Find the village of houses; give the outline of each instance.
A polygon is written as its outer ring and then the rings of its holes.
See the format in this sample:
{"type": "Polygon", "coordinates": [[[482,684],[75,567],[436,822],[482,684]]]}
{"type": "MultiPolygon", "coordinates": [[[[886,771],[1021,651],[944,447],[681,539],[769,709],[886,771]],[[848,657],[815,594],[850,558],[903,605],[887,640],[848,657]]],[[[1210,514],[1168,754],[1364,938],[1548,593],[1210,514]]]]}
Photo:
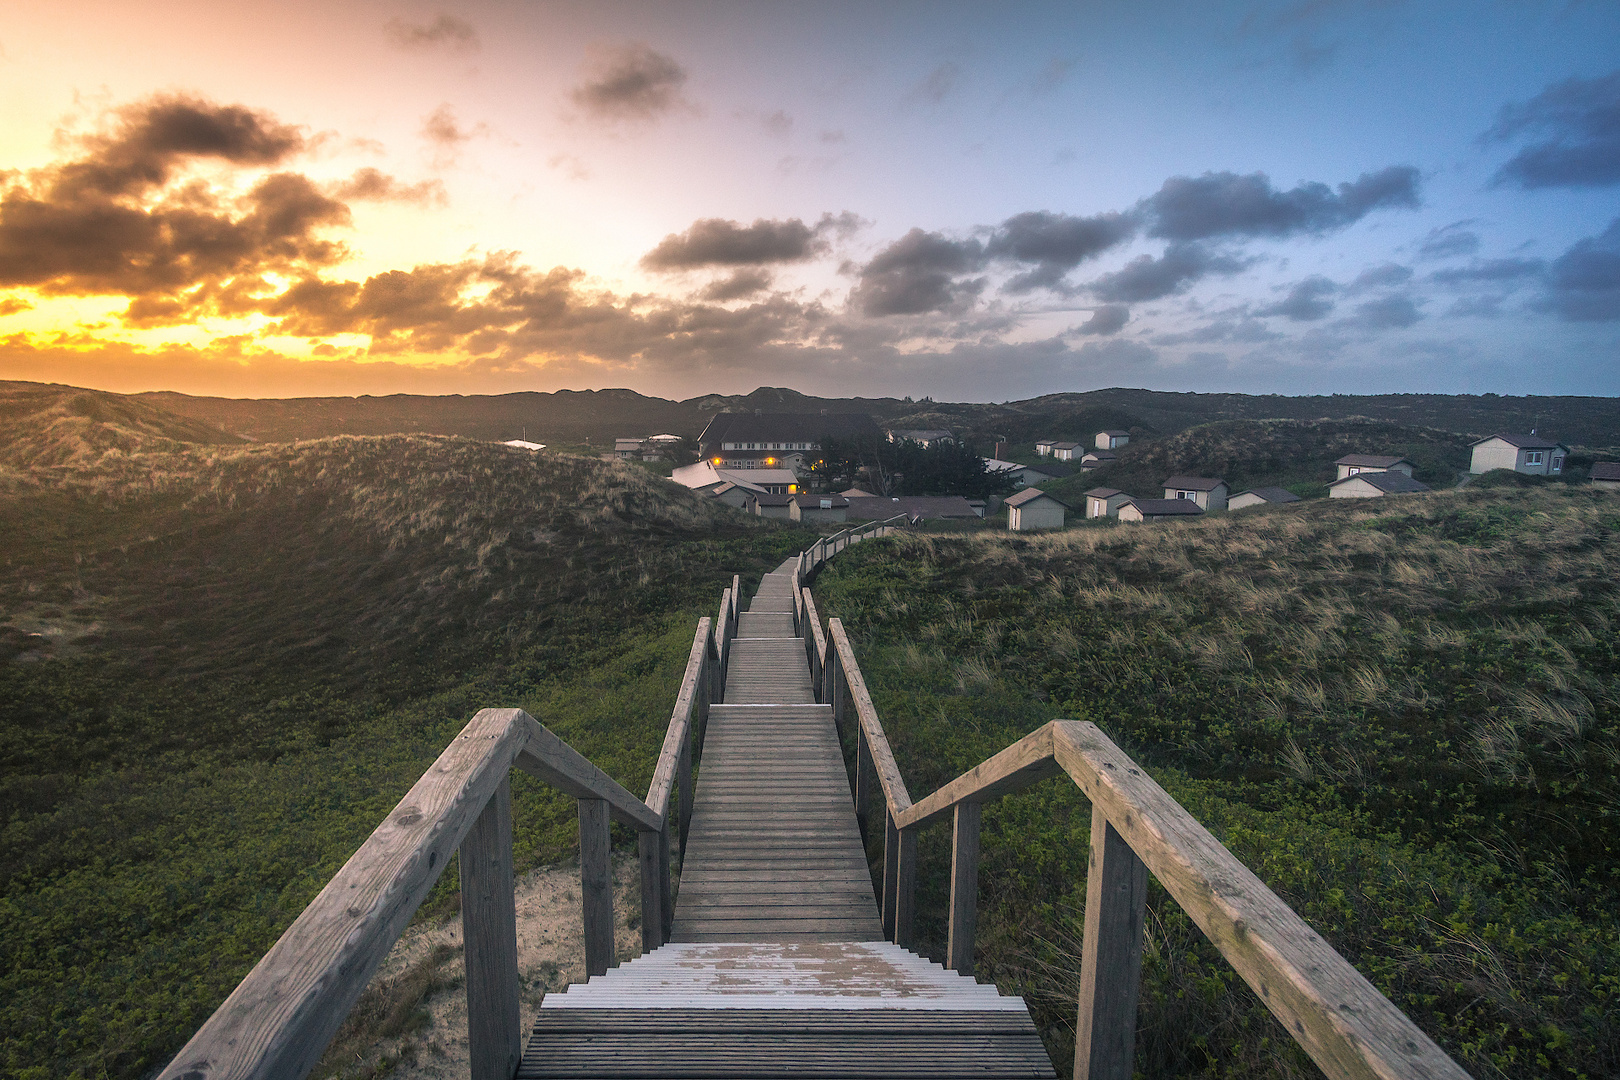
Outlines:
{"type": "MultiPolygon", "coordinates": [[[[1136,523],[1195,518],[1209,513],[1300,503],[1301,497],[1281,487],[1256,487],[1233,493],[1222,477],[1177,474],[1163,478],[1162,497],[1147,498],[1100,485],[1083,493],[1084,505],[1076,508],[1043,491],[1040,484],[1109,465],[1133,436],[1125,430],[1098,430],[1089,443],[1041,440],[1033,445],[1040,463],[1031,465],[1005,459],[1006,443],[997,443],[995,456],[984,459],[986,472],[1005,478],[1016,491],[1003,499],[974,499],[958,495],[888,497],[857,485],[838,492],[812,491],[811,469],[824,439],[882,438],[927,447],[956,437],[948,430],[882,429],[866,414],[718,413],[698,438],[699,461],[672,469],[671,480],[745,513],[818,526],[889,519],[902,514],[912,521],[979,521],[1005,507],[1009,531],[1061,530],[1073,514],[1136,523]]],[[[1414,463],[1403,456],[1356,452],[1338,458],[1329,498],[1381,498],[1423,494],[1432,490],[1414,478],[1414,463]]],[[[1566,445],[1533,433],[1499,433],[1473,442],[1468,479],[1500,468],[1538,476],[1560,476],[1570,449],[1566,445]]],[[[668,460],[686,440],[678,435],[617,438],[613,454],[621,459],[668,460]]],[[[1620,462],[1597,462],[1591,466],[1590,484],[1620,491],[1620,462]]]]}

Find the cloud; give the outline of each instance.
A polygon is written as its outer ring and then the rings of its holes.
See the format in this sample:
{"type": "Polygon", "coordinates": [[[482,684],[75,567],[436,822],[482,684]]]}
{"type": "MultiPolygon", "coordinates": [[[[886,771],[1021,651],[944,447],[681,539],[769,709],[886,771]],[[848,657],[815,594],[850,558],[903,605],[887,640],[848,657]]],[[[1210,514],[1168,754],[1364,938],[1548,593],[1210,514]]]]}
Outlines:
{"type": "Polygon", "coordinates": [[[1523,279],[1539,277],[1546,272],[1546,262],[1540,259],[1502,258],[1489,260],[1475,260],[1467,266],[1437,270],[1428,275],[1428,280],[1438,284],[1456,286],[1478,283],[1499,284],[1523,279]]]}
{"type": "Polygon", "coordinates": [[[776,137],[785,137],[790,134],[793,126],[793,118],[783,110],[779,109],[769,114],[760,118],[760,122],[767,132],[776,137]]]}
{"type": "Polygon", "coordinates": [[[1547,293],[1536,305],[1540,309],[1553,313],[1567,321],[1595,322],[1620,320],[1620,218],[1616,218],[1601,235],[1578,241],[1550,264],[1547,293]]]}
{"type": "Polygon", "coordinates": [[[1433,260],[1472,255],[1477,252],[1480,242],[1478,234],[1466,228],[1474,222],[1469,219],[1431,230],[1418,250],[1419,258],[1433,260]]]}
{"type": "Polygon", "coordinates": [[[1405,284],[1413,277],[1413,272],[1410,268],[1394,263],[1385,263],[1362,271],[1350,285],[1349,291],[1353,293],[1362,292],[1372,289],[1393,287],[1405,284]]]}
{"type": "Polygon", "coordinates": [[[22,299],[13,297],[0,298],[0,317],[12,315],[35,309],[35,305],[22,299]]]}
{"type": "Polygon", "coordinates": [[[1103,301],[1130,303],[1156,299],[1179,291],[1209,274],[1232,274],[1244,270],[1252,261],[1217,253],[1200,244],[1179,243],[1170,245],[1160,257],[1141,255],[1120,270],[1103,275],[1090,283],[1089,289],[1103,301]]]}
{"type": "Polygon", "coordinates": [[[1114,334],[1123,328],[1129,320],[1129,309],[1122,305],[1104,305],[1095,309],[1089,319],[1071,332],[1078,334],[1106,336],[1114,334]]]}
{"type": "Polygon", "coordinates": [[[349,208],[300,173],[276,172],[259,176],[242,196],[227,196],[203,180],[184,176],[184,166],[193,159],[219,161],[248,170],[280,164],[305,145],[297,130],[257,111],[178,96],[161,96],[113,111],[110,129],[76,141],[77,156],[20,178],[14,174],[0,196],[0,287],[30,287],[49,294],[147,297],[147,309],[156,311],[156,298],[191,291],[183,306],[189,310],[219,301],[228,278],[259,282],[265,273],[299,277],[341,260],[347,250],[323,231],[350,224],[349,208]]]}
{"type": "Polygon", "coordinates": [[[860,280],[849,296],[852,304],[869,316],[903,315],[959,309],[978,295],[984,283],[958,281],[960,276],[982,268],[986,258],[983,246],[978,240],[953,241],[942,234],[915,228],[880,252],[860,270],[860,280]]]}
{"type": "Polygon", "coordinates": [[[480,48],[480,42],[475,29],[469,22],[442,12],[431,24],[425,25],[410,23],[398,18],[391,19],[384,27],[385,34],[394,45],[406,49],[425,50],[442,47],[457,52],[474,52],[480,48]]]}
{"type": "Polygon", "coordinates": [[[1333,301],[1327,298],[1337,291],[1337,285],[1326,277],[1314,275],[1295,284],[1284,300],[1259,310],[1255,314],[1261,316],[1282,316],[1297,322],[1318,321],[1331,313],[1335,306],[1333,301]]]}
{"type": "Polygon", "coordinates": [[[985,251],[991,257],[1033,265],[1032,269],[1018,275],[1006,284],[1007,291],[1017,293],[1039,288],[1061,288],[1064,275],[1085,260],[1096,256],[1130,238],[1138,226],[1130,215],[1112,212],[1084,218],[1039,211],[1021,213],[1006,219],[992,236],[985,251]]]}
{"type": "Polygon", "coordinates": [[[1347,325],[1369,330],[1402,329],[1410,327],[1423,318],[1414,300],[1407,295],[1394,295],[1366,302],[1358,305],[1353,316],[1343,322],[1347,325]]]}
{"type": "Polygon", "coordinates": [[[770,288],[774,279],[770,272],[760,269],[744,268],[736,271],[728,277],[715,280],[703,288],[698,294],[701,299],[716,302],[725,302],[753,295],[770,288]]]}
{"type": "Polygon", "coordinates": [[[427,180],[412,184],[403,184],[393,177],[371,167],[365,167],[356,171],[349,179],[331,186],[328,190],[335,198],[354,201],[402,202],[423,206],[446,206],[449,198],[441,181],[427,180]]]}
{"type": "Polygon", "coordinates": [[[1595,79],[1574,78],[1550,86],[1526,103],[1504,105],[1494,126],[1482,138],[1486,141],[1510,141],[1526,135],[1542,137],[1527,145],[1499,169],[1495,178],[1497,184],[1513,184],[1525,189],[1553,187],[1601,187],[1620,184],[1620,70],[1595,79]]]}
{"type": "Polygon", "coordinates": [[[462,146],[476,137],[488,134],[487,125],[480,124],[470,129],[463,127],[457,119],[453,107],[448,103],[443,103],[423,120],[421,136],[435,148],[433,162],[434,168],[447,168],[455,164],[462,146]]]}
{"type": "Polygon", "coordinates": [[[687,105],[680,93],[689,75],[673,58],[638,42],[599,53],[595,61],[593,74],[570,93],[571,100],[587,114],[605,121],[649,121],[687,105]]]}
{"type": "Polygon", "coordinates": [[[955,63],[947,61],[936,66],[914,89],[909,96],[913,100],[925,101],[934,104],[939,104],[950,94],[960,80],[961,70],[955,63]]]}
{"type": "Polygon", "coordinates": [[[799,219],[775,220],[759,219],[746,227],[735,221],[714,218],[697,220],[685,233],[669,235],[641,259],[641,266],[658,271],[677,271],[706,266],[754,266],[808,260],[828,250],[826,242],[820,238],[821,227],[812,228],[799,219]]]}
{"type": "Polygon", "coordinates": [[[1339,184],[1336,192],[1321,182],[1304,183],[1289,191],[1275,190],[1264,173],[1243,174],[1207,172],[1198,178],[1174,177],[1166,180],[1160,191],[1141,204],[1141,210],[1150,221],[1149,235],[1179,242],[1220,237],[1286,237],[1301,234],[1319,235],[1351,225],[1375,209],[1414,208],[1419,205],[1419,173],[1412,166],[1392,166],[1378,172],[1362,174],[1356,181],[1339,184]]]}

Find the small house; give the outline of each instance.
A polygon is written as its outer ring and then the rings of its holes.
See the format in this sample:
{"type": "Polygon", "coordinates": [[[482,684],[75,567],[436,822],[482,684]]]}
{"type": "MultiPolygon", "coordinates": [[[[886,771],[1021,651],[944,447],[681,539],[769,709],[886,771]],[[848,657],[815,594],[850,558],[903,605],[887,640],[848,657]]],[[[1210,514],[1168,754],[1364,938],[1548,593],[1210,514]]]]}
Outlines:
{"type": "Polygon", "coordinates": [[[1279,505],[1301,501],[1300,497],[1280,487],[1261,487],[1244,491],[1232,496],[1227,505],[1228,510],[1237,510],[1260,505],[1279,505]]]}
{"type": "Polygon", "coordinates": [[[799,494],[791,497],[789,516],[791,520],[811,525],[846,522],[848,516],[849,500],[841,496],[828,494],[799,494]]]}
{"type": "Polygon", "coordinates": [[[1052,446],[1052,454],[1058,461],[1069,461],[1078,459],[1083,448],[1080,443],[1072,442],[1054,442],[1052,446]]]}
{"type": "Polygon", "coordinates": [[[1120,490],[1106,487],[1099,487],[1088,490],[1085,494],[1087,518],[1101,518],[1117,515],[1121,507],[1132,500],[1128,494],[1120,490]]]}
{"type": "Polygon", "coordinates": [[[1164,483],[1164,498],[1191,501],[1203,511],[1221,510],[1227,506],[1228,488],[1224,481],[1217,478],[1178,475],[1168,478],[1164,483]]]}
{"type": "Polygon", "coordinates": [[[1192,499],[1169,498],[1165,499],[1131,499],[1119,508],[1117,518],[1123,522],[1154,522],[1164,520],[1201,516],[1205,511],[1192,499]]]}
{"type": "Polygon", "coordinates": [[[959,496],[899,496],[889,497],[849,498],[848,521],[878,521],[902,514],[915,519],[976,520],[981,516],[966,498],[959,496]]]}
{"type": "Polygon", "coordinates": [[[740,509],[746,509],[750,494],[759,494],[742,485],[729,481],[723,481],[703,490],[711,497],[727,505],[740,509]]]}
{"type": "Polygon", "coordinates": [[[1528,435],[1499,433],[1472,443],[1471,473],[1480,474],[1496,469],[1507,469],[1531,475],[1560,475],[1569,450],[1565,445],[1532,433],[1528,435]]]}
{"type": "Polygon", "coordinates": [[[505,441],[503,445],[510,447],[532,451],[537,451],[545,449],[546,445],[532,442],[524,439],[514,439],[505,441]]]}
{"type": "Polygon", "coordinates": [[[642,438],[615,438],[614,455],[624,459],[634,459],[641,455],[646,440],[642,438]]]}
{"type": "Polygon", "coordinates": [[[1401,472],[1383,471],[1358,474],[1334,481],[1329,486],[1329,498],[1354,498],[1381,497],[1386,495],[1430,492],[1430,488],[1401,472]]]}
{"type": "Polygon", "coordinates": [[[1102,450],[1114,450],[1127,444],[1129,440],[1129,432],[1121,430],[1108,430],[1097,433],[1095,437],[1095,448],[1102,450]]]}
{"type": "Polygon", "coordinates": [[[1590,481],[1596,487],[1613,490],[1620,490],[1620,463],[1614,462],[1597,462],[1592,465],[1590,472],[1590,481]]]}
{"type": "Polygon", "coordinates": [[[1109,450],[1093,450],[1085,454],[1080,460],[1081,469],[1088,471],[1112,463],[1117,459],[1117,455],[1109,450]]]}
{"type": "Polygon", "coordinates": [[[1056,470],[1051,466],[1044,466],[1039,469],[1019,463],[996,458],[985,458],[986,473],[1010,480],[1018,487],[1025,487],[1054,479],[1056,470]]]}
{"type": "Polygon", "coordinates": [[[1342,457],[1335,462],[1337,469],[1337,480],[1365,472],[1400,471],[1409,477],[1413,475],[1414,465],[1409,459],[1403,457],[1357,454],[1350,454],[1342,457]]]}
{"type": "Polygon", "coordinates": [[[761,492],[749,494],[747,509],[759,517],[790,520],[795,496],[791,495],[761,492]]]}
{"type": "Polygon", "coordinates": [[[1054,440],[1040,440],[1034,444],[1037,455],[1045,457],[1053,456],[1053,449],[1056,444],[1054,440]]]}
{"type": "Polygon", "coordinates": [[[1064,526],[1066,505],[1053,497],[1036,488],[1027,488],[1005,499],[1005,505],[1008,510],[1008,526],[1010,531],[1033,531],[1043,529],[1059,529],[1064,526]]]}

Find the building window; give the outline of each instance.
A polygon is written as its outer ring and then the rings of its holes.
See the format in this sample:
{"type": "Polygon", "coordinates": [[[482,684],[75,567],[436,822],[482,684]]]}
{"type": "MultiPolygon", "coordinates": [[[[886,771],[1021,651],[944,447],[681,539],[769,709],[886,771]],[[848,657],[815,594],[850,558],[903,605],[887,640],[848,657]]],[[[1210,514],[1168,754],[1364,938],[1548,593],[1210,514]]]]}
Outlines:
{"type": "Polygon", "coordinates": [[[1180,500],[1188,500],[1194,498],[1194,493],[1189,491],[1177,491],[1176,498],[1180,500]]]}
{"type": "Polygon", "coordinates": [[[1542,452],[1538,451],[1529,451],[1526,455],[1526,463],[1530,465],[1539,465],[1543,463],[1544,456],[1542,452]]]}
{"type": "Polygon", "coordinates": [[[1353,476],[1358,474],[1362,470],[1358,467],[1348,467],[1347,475],[1353,476]]]}
{"type": "Polygon", "coordinates": [[[1560,473],[1564,459],[1561,455],[1556,455],[1552,458],[1551,467],[1551,471],[1555,473],[1560,473]]]}

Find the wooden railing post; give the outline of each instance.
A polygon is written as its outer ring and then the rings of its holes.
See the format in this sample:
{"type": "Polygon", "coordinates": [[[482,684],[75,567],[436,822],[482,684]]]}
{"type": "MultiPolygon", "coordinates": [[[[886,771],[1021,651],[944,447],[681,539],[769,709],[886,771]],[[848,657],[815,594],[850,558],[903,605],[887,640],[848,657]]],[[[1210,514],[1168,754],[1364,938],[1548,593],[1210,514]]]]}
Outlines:
{"type": "Polygon", "coordinates": [[[898,880],[899,856],[899,835],[894,822],[893,814],[885,807],[884,818],[885,824],[883,866],[882,927],[885,941],[894,941],[896,936],[896,884],[898,880]]]}
{"type": "Polygon", "coordinates": [[[693,747],[693,737],[690,733],[682,748],[677,767],[677,781],[679,789],[678,832],[678,846],[684,864],[684,859],[694,800],[692,767],[693,747]]]}
{"type": "Polygon", "coordinates": [[[914,927],[917,861],[917,829],[902,829],[897,831],[898,847],[898,863],[896,873],[894,943],[908,949],[914,944],[914,927]]]}
{"type": "Polygon", "coordinates": [[[512,827],[509,779],[503,779],[459,847],[470,1066],[472,1080],[512,1080],[522,1055],[512,853],[512,827]]]}
{"type": "Polygon", "coordinates": [[[581,864],[581,890],[586,974],[590,977],[603,975],[615,964],[614,917],[612,892],[610,818],[607,800],[582,798],[578,800],[579,832],[581,864]]]}
{"type": "Polygon", "coordinates": [[[660,899],[659,907],[660,921],[660,945],[668,940],[672,931],[674,903],[673,892],[673,879],[670,852],[671,831],[668,819],[658,835],[658,848],[660,899]]]}
{"type": "Polygon", "coordinates": [[[638,831],[638,848],[641,894],[641,922],[643,953],[648,953],[662,946],[663,926],[662,903],[665,889],[660,874],[667,866],[667,862],[659,858],[659,841],[665,836],[660,830],[638,831]]]}
{"type": "Polygon", "coordinates": [[[977,884],[980,847],[979,841],[982,803],[964,802],[955,806],[949,908],[949,930],[946,967],[963,975],[972,975],[974,963],[974,946],[976,931],[977,884]]]}
{"type": "Polygon", "coordinates": [[[1076,1080],[1128,1080],[1132,1075],[1147,888],[1147,867],[1108,821],[1101,807],[1093,807],[1074,1075],[1076,1080]]]}
{"type": "Polygon", "coordinates": [[[855,787],[854,796],[857,819],[864,841],[868,834],[869,809],[870,805],[870,787],[872,774],[871,753],[864,729],[857,726],[857,740],[855,770],[855,787]]]}

